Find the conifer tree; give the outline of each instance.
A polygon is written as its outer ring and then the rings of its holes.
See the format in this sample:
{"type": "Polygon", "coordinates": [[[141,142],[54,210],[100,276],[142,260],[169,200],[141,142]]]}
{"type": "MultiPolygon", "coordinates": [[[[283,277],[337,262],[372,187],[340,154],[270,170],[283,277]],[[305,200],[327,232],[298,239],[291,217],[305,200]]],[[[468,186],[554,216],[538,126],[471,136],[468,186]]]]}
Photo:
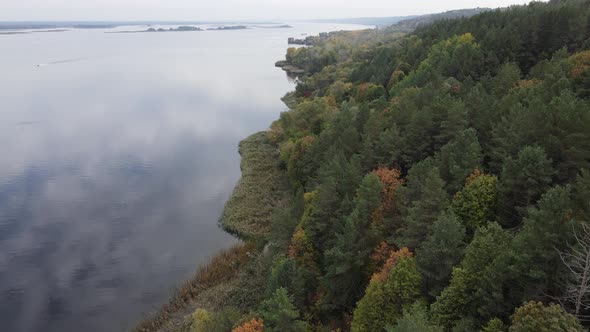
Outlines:
{"type": "Polygon", "coordinates": [[[326,252],[325,256],[326,274],[322,281],[327,291],[324,304],[327,310],[333,310],[351,307],[359,297],[363,287],[358,286],[366,284],[368,260],[371,251],[377,243],[370,231],[370,225],[375,212],[379,209],[381,204],[383,187],[376,174],[368,174],[363,180],[359,188],[353,204],[354,208],[351,214],[344,219],[342,227],[337,233],[334,243],[326,252]],[[342,293],[342,289],[349,290],[342,293]]]}
{"type": "Polygon", "coordinates": [[[351,331],[356,332],[362,332],[381,331],[386,327],[395,324],[402,316],[405,309],[409,309],[412,304],[419,299],[419,291],[421,280],[415,264],[414,260],[408,250],[405,248],[397,252],[392,253],[388,263],[383,267],[382,271],[374,276],[366,290],[365,294],[359,302],[354,312],[351,331]]]}
{"type": "Polygon", "coordinates": [[[452,268],[460,262],[463,256],[465,232],[465,228],[456,216],[452,211],[447,211],[442,214],[433,225],[432,234],[420,246],[416,252],[416,261],[418,268],[424,279],[424,283],[428,293],[432,298],[436,297],[448,283],[450,279],[452,268]]]}
{"type": "Polygon", "coordinates": [[[456,138],[441,148],[439,156],[439,165],[441,176],[445,182],[447,191],[451,194],[458,192],[463,186],[468,175],[472,173],[477,168],[481,166],[482,156],[481,148],[474,128],[470,128],[458,133],[456,138]]]}
{"type": "Polygon", "coordinates": [[[514,226],[525,214],[529,206],[536,202],[547,189],[549,189],[552,182],[552,177],[555,173],[550,160],[547,157],[543,149],[537,146],[527,146],[520,151],[516,159],[509,159],[505,162],[500,179],[499,189],[500,197],[500,207],[503,218],[507,226],[514,226]]]}
{"type": "Polygon", "coordinates": [[[399,236],[395,240],[399,246],[406,246],[411,249],[415,248],[426,239],[431,232],[432,225],[436,220],[441,212],[448,206],[448,200],[446,191],[444,189],[444,182],[440,177],[438,168],[433,159],[427,159],[413,166],[407,177],[406,186],[401,189],[400,193],[402,201],[401,211],[403,227],[399,236]]]}
{"type": "Polygon", "coordinates": [[[292,301],[287,291],[283,288],[278,288],[270,298],[261,303],[259,310],[261,316],[264,323],[264,331],[275,332],[301,332],[305,331],[305,323],[299,319],[300,315],[299,313],[292,303],[292,301]]]}

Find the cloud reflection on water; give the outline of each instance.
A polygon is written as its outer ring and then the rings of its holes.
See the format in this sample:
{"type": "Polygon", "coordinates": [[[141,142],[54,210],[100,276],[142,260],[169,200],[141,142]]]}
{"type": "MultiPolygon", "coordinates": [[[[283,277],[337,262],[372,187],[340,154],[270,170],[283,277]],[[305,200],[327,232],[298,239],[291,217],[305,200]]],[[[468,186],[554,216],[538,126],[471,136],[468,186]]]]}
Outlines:
{"type": "Polygon", "coordinates": [[[296,29],[255,29],[242,31],[156,34],[105,34],[100,31],[73,31],[65,33],[7,36],[0,45],[0,71],[5,79],[0,83],[0,145],[2,149],[0,156],[0,320],[7,331],[107,331],[125,329],[144,313],[166,300],[171,288],[192,274],[200,263],[235,240],[217,228],[216,220],[239,175],[238,141],[250,134],[266,128],[285,108],[279,98],[294,86],[272,63],[284,55],[287,37],[305,32],[317,33],[327,28],[319,24],[296,29]],[[36,67],[32,64],[52,62],[52,66],[36,67]],[[81,61],[59,62],[64,59],[85,59],[81,61]]]}

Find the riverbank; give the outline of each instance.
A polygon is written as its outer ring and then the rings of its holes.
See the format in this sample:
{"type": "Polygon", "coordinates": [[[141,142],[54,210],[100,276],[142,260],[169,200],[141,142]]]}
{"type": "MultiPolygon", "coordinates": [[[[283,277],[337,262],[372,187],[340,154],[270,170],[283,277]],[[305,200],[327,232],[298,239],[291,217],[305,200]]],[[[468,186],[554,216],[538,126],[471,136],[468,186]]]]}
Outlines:
{"type": "Polygon", "coordinates": [[[280,167],[277,147],[269,141],[266,132],[259,132],[241,141],[239,147],[242,175],[225,207],[220,220],[221,226],[230,233],[243,240],[244,242],[222,252],[214,257],[197,271],[193,278],[187,281],[171,296],[170,301],[154,314],[140,322],[132,331],[137,332],[155,332],[190,331],[193,320],[192,315],[197,309],[228,315],[233,313],[246,314],[251,307],[262,300],[266,283],[266,278],[272,262],[261,244],[269,233],[273,209],[287,205],[290,190],[285,171],[280,167]]]}
{"type": "Polygon", "coordinates": [[[264,239],[270,231],[270,225],[273,212],[277,207],[285,207],[290,196],[290,191],[288,179],[286,173],[280,166],[278,147],[269,141],[266,132],[259,132],[240,142],[239,149],[241,157],[241,178],[236,186],[232,195],[226,204],[219,222],[225,230],[241,239],[255,241],[264,239]]]}

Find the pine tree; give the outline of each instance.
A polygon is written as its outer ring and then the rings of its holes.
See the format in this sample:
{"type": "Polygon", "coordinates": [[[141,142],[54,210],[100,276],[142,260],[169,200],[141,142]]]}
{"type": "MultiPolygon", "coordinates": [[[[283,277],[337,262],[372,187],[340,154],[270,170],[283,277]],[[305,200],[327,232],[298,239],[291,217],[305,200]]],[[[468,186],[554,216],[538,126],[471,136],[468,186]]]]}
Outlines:
{"type": "Polygon", "coordinates": [[[486,227],[478,228],[472,241],[465,250],[465,256],[458,267],[454,268],[449,286],[443,290],[431,307],[434,321],[449,330],[461,320],[472,319],[482,325],[491,318],[504,311],[504,307],[511,304],[503,304],[502,292],[498,292],[502,285],[501,280],[492,278],[498,273],[506,272],[500,264],[509,244],[509,237],[503,229],[496,223],[491,223],[486,227]]]}
{"type": "Polygon", "coordinates": [[[421,245],[416,252],[416,261],[418,268],[424,279],[424,283],[428,292],[431,297],[436,297],[449,282],[453,266],[457,265],[463,257],[465,232],[465,228],[456,216],[452,211],[447,211],[441,215],[433,225],[432,234],[421,245]]]}
{"type": "Polygon", "coordinates": [[[565,251],[568,242],[571,242],[573,235],[571,231],[575,221],[573,220],[574,206],[570,196],[571,187],[558,187],[551,188],[539,201],[537,207],[530,209],[528,215],[523,222],[522,228],[513,240],[514,265],[513,269],[519,274],[519,283],[525,286],[525,293],[531,297],[543,294],[550,295],[555,295],[557,283],[562,277],[566,267],[562,264],[558,251],[565,251]]]}
{"type": "Polygon", "coordinates": [[[275,332],[300,332],[305,331],[305,323],[299,319],[300,315],[292,303],[292,301],[287,291],[283,288],[278,288],[272,296],[261,303],[259,309],[264,325],[264,331],[275,332]]]}
{"type": "Polygon", "coordinates": [[[329,311],[352,307],[359,298],[363,288],[358,286],[366,284],[366,274],[370,252],[377,243],[369,227],[375,212],[381,205],[383,188],[379,179],[375,174],[368,174],[363,180],[359,188],[353,204],[354,208],[353,212],[345,218],[342,227],[337,233],[334,243],[325,253],[326,274],[322,280],[327,293],[324,299],[324,307],[329,311]],[[343,293],[342,289],[348,290],[343,293]]]}
{"type": "Polygon", "coordinates": [[[431,232],[432,225],[436,220],[441,212],[448,206],[448,200],[446,191],[444,189],[444,182],[440,177],[438,168],[433,159],[426,159],[413,167],[409,172],[407,179],[406,186],[401,189],[402,204],[401,208],[403,227],[400,236],[395,239],[398,246],[406,246],[412,249],[417,247],[420,243],[424,241],[431,232]]]}
{"type": "Polygon", "coordinates": [[[441,148],[439,156],[439,165],[441,176],[445,182],[447,191],[451,194],[458,192],[463,186],[468,175],[472,173],[476,168],[480,167],[482,159],[482,154],[481,150],[475,129],[471,128],[458,133],[456,138],[441,148]]]}
{"type": "Polygon", "coordinates": [[[442,328],[433,324],[429,319],[427,310],[424,304],[416,301],[409,309],[405,310],[402,318],[397,321],[396,325],[386,328],[386,332],[443,332],[442,328]]]}
{"type": "MultiPolygon", "coordinates": [[[[356,332],[364,332],[381,331],[386,327],[395,324],[399,318],[401,318],[405,309],[409,309],[409,306],[419,299],[419,291],[421,280],[413,258],[407,255],[405,256],[396,256],[394,265],[386,265],[380,274],[386,274],[386,278],[374,277],[368,287],[363,297],[358,303],[353,315],[353,319],[351,327],[351,331],[356,332]]],[[[400,255],[400,253],[395,253],[391,255],[400,255]]]]}
{"type": "Polygon", "coordinates": [[[500,179],[499,189],[500,197],[500,207],[503,219],[507,226],[515,226],[525,214],[529,206],[536,202],[546,190],[548,190],[552,182],[552,177],[555,173],[550,160],[547,157],[543,149],[537,146],[527,146],[520,151],[516,159],[510,159],[505,162],[500,179]]]}

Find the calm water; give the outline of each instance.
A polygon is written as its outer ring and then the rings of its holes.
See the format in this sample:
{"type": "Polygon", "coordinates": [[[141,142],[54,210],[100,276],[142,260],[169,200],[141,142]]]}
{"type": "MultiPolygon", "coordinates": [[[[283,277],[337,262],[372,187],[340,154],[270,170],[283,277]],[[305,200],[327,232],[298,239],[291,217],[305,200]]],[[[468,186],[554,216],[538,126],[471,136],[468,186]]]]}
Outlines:
{"type": "Polygon", "coordinates": [[[128,329],[142,315],[155,309],[166,300],[174,286],[192,275],[196,268],[219,250],[230,246],[235,240],[220,230],[216,223],[225,202],[239,177],[238,142],[253,132],[265,129],[285,108],[279,98],[294,87],[283,72],[272,65],[285,54],[286,38],[340,29],[356,29],[360,26],[325,24],[294,24],[294,29],[257,29],[225,31],[121,34],[105,34],[103,30],[81,30],[57,33],[0,36],[0,256],[0,328],[4,331],[115,331],[128,329]]]}

